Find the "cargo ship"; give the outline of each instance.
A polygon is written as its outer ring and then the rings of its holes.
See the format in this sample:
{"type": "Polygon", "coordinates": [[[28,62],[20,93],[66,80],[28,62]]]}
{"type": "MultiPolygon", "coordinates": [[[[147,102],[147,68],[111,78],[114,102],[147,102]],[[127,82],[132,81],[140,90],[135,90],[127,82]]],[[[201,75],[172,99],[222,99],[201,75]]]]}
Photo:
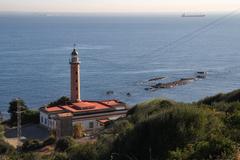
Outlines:
{"type": "Polygon", "coordinates": [[[205,17],[207,15],[203,14],[188,14],[184,13],[183,12],[182,17],[205,17]]]}

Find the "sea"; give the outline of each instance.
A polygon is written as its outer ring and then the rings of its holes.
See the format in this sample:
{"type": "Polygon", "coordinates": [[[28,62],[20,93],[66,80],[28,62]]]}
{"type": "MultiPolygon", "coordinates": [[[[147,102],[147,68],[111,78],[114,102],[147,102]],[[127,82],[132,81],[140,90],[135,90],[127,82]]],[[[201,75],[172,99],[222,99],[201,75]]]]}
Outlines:
{"type": "Polygon", "coordinates": [[[208,14],[204,17],[181,17],[181,14],[133,15],[86,15],[30,14],[0,14],[0,111],[6,113],[10,101],[18,97],[24,100],[29,108],[36,109],[63,96],[70,96],[70,70],[69,59],[75,43],[78,50],[81,62],[81,100],[94,100],[117,99],[126,103],[131,106],[149,99],[158,98],[165,98],[185,102],[192,102],[197,101],[207,96],[211,96],[221,92],[228,92],[240,88],[240,14],[234,14],[222,13],[220,14],[208,14]],[[207,77],[182,86],[166,89],[159,89],[154,91],[144,90],[153,83],[167,82],[189,77],[194,77],[197,71],[207,72],[207,77]],[[150,83],[148,80],[157,77],[165,77],[165,79],[150,83]],[[106,91],[114,91],[109,96],[106,91]]]}

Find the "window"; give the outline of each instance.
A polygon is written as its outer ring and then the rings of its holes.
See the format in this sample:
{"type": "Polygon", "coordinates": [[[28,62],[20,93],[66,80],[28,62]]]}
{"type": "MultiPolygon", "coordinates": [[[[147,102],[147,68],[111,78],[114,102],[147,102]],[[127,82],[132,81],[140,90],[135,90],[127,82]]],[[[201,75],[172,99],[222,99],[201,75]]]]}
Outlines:
{"type": "Polygon", "coordinates": [[[94,122],[89,122],[89,128],[94,128],[94,122]]]}
{"type": "Polygon", "coordinates": [[[78,81],[79,80],[76,80],[76,84],[78,81]]]}
{"type": "Polygon", "coordinates": [[[47,118],[45,118],[45,124],[47,124],[47,118]]]}
{"type": "Polygon", "coordinates": [[[76,90],[78,90],[78,87],[76,87],[76,90]]]}

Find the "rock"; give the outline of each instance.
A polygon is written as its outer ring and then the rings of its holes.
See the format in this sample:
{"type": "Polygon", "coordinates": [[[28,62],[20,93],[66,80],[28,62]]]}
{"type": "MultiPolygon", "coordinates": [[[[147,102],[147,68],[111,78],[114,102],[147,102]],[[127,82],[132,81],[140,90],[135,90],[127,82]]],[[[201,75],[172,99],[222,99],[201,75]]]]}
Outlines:
{"type": "Polygon", "coordinates": [[[111,95],[114,94],[114,91],[110,91],[112,90],[106,92],[107,95],[111,95]]]}
{"type": "Polygon", "coordinates": [[[129,97],[131,96],[131,93],[127,92],[129,93],[125,94],[129,97]]]}
{"type": "Polygon", "coordinates": [[[171,82],[165,83],[159,83],[152,86],[151,87],[156,89],[159,88],[173,88],[180,85],[185,85],[195,80],[194,78],[182,78],[182,79],[171,82]]]}
{"type": "Polygon", "coordinates": [[[162,80],[163,79],[167,77],[155,77],[157,78],[153,78],[148,80],[149,82],[152,81],[162,80]]]}

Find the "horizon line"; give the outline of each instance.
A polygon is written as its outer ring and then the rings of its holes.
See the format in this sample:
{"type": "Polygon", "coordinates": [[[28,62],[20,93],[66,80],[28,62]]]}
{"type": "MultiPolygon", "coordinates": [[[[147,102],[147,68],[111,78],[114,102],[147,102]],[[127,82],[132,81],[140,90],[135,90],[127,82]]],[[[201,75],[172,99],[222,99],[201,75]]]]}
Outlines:
{"type": "Polygon", "coordinates": [[[190,13],[202,13],[215,14],[228,13],[232,11],[167,11],[151,12],[147,11],[139,12],[119,12],[103,11],[105,12],[99,11],[100,12],[96,11],[97,12],[89,11],[90,12],[82,11],[83,12],[79,11],[80,12],[72,11],[73,12],[67,11],[0,11],[0,14],[27,14],[27,15],[31,14],[36,15],[40,14],[42,15],[47,14],[45,15],[50,14],[50,15],[52,14],[72,15],[95,15],[93,14],[102,15],[107,15],[111,14],[118,15],[148,15],[173,14],[190,13]]]}

